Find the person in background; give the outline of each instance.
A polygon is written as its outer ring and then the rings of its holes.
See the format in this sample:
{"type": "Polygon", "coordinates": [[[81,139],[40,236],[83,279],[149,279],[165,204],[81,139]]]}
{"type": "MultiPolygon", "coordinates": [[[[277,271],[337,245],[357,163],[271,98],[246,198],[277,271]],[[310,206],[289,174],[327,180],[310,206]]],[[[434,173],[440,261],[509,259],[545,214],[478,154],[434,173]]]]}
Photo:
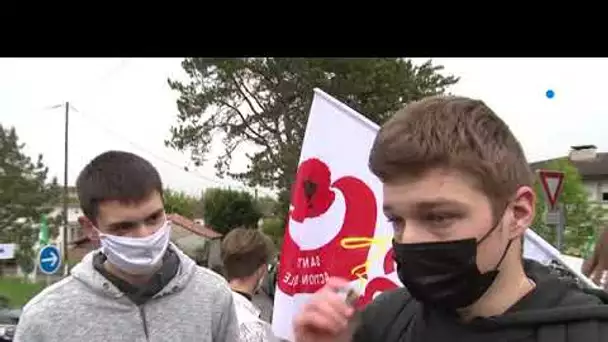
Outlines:
{"type": "Polygon", "coordinates": [[[78,220],[89,238],[100,243],[101,249],[88,254],[73,268],[71,275],[43,290],[25,306],[16,331],[15,342],[99,342],[126,341],[233,342],[238,341],[238,329],[232,294],[225,280],[207,269],[200,267],[170,242],[171,228],[164,209],[162,183],[158,172],[149,162],[131,152],[109,151],[94,158],[80,173],[76,185],[80,203],[84,216],[78,220]]]}
{"type": "Polygon", "coordinates": [[[226,235],[221,244],[221,256],[223,264],[223,273],[232,289],[239,323],[240,337],[241,342],[256,342],[277,341],[269,324],[260,318],[260,310],[252,302],[253,297],[259,290],[268,269],[268,265],[276,251],[272,240],[257,229],[235,228],[226,235]]]}
{"type": "Polygon", "coordinates": [[[600,239],[595,239],[595,246],[593,249],[591,256],[584,261],[581,270],[584,275],[590,278],[593,282],[604,290],[608,289],[608,229],[604,229],[599,238],[600,239]]]}
{"type": "Polygon", "coordinates": [[[536,197],[533,187],[533,176],[521,146],[507,125],[483,101],[457,96],[433,96],[409,104],[383,124],[373,143],[369,158],[370,170],[383,182],[383,210],[394,231],[392,247],[398,276],[404,287],[381,293],[360,312],[346,303],[343,293],[348,284],[344,279],[330,278],[325,287],[313,295],[294,319],[295,342],[353,341],[358,342],[441,342],[454,341],[483,342],[492,341],[551,342],[608,341],[608,294],[603,291],[581,288],[555,275],[543,264],[522,258],[524,234],[534,218],[536,197]]]}

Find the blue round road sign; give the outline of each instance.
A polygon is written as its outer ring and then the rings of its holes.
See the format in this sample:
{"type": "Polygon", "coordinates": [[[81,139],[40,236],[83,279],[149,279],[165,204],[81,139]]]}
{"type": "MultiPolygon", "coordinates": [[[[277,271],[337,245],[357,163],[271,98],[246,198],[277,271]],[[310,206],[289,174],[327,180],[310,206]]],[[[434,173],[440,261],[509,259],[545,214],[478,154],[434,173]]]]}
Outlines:
{"type": "Polygon", "coordinates": [[[52,245],[48,245],[43,247],[40,251],[38,259],[39,268],[42,273],[47,274],[53,274],[60,268],[61,264],[61,255],[59,250],[56,246],[52,245]]]}

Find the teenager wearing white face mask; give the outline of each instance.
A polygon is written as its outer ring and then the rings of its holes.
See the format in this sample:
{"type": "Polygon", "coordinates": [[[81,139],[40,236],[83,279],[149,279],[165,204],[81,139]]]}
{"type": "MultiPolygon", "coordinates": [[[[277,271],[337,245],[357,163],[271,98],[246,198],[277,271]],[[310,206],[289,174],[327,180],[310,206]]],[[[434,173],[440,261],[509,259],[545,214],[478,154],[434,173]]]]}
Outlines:
{"type": "Polygon", "coordinates": [[[231,291],[224,280],[216,274],[198,266],[170,242],[171,226],[165,215],[162,197],[162,183],[158,172],[149,162],[131,153],[112,151],[99,155],[84,168],[77,181],[78,196],[85,216],[79,220],[88,237],[102,245],[100,250],[89,253],[72,271],[70,276],[44,290],[26,305],[17,328],[15,340],[23,342],[43,342],[62,341],[66,342],[129,341],[206,341],[238,341],[238,329],[231,291]],[[53,320],[49,319],[49,312],[53,313],[53,320]]]}
{"type": "Polygon", "coordinates": [[[270,239],[257,229],[236,228],[230,231],[224,238],[221,245],[221,255],[224,268],[224,273],[232,289],[239,323],[240,342],[268,342],[277,341],[272,332],[269,324],[260,318],[260,310],[253,304],[252,299],[260,288],[267,271],[267,267],[275,251],[275,247],[270,239]]]}

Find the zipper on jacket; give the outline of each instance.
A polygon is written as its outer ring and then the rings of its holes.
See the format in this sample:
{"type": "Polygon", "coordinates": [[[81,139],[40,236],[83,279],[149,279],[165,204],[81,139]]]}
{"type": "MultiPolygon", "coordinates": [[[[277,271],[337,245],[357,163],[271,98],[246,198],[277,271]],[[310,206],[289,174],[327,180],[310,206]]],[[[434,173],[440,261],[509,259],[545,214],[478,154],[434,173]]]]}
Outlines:
{"type": "Polygon", "coordinates": [[[141,319],[142,319],[142,324],[146,340],[147,341],[149,341],[149,335],[146,317],[145,311],[143,305],[139,305],[141,306],[138,306],[141,319]]]}

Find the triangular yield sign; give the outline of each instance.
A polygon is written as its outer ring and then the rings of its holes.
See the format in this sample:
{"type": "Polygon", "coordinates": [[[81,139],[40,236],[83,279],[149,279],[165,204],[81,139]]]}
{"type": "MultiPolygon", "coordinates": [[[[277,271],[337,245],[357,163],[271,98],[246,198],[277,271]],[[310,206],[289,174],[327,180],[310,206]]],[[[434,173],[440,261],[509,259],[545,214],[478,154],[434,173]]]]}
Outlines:
{"type": "Polygon", "coordinates": [[[551,211],[555,206],[563,188],[564,173],[560,171],[542,170],[538,171],[541,183],[551,211]]]}

